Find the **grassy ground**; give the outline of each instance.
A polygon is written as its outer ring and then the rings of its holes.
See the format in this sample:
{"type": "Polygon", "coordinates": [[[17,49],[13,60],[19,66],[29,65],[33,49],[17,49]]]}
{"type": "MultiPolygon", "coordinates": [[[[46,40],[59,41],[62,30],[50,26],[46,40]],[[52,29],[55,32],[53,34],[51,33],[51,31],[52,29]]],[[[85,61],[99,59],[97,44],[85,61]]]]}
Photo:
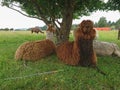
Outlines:
{"type": "MultiPolygon", "coordinates": [[[[15,52],[19,45],[20,45],[24,42],[29,41],[40,40],[45,39],[45,35],[41,34],[32,34],[28,31],[29,32],[23,31],[17,31],[13,32],[5,31],[7,32],[1,31],[0,34],[0,90],[120,90],[120,58],[116,57],[109,56],[103,57],[98,57],[98,67],[106,73],[107,75],[105,76],[97,72],[95,69],[82,67],[78,66],[72,66],[66,65],[60,62],[56,56],[57,55],[54,55],[44,58],[42,60],[32,63],[34,62],[28,62],[28,67],[24,67],[22,61],[16,61],[14,60],[14,56],[15,52]],[[48,74],[49,71],[55,71],[57,70],[59,72],[51,72],[48,74]]],[[[120,41],[117,40],[117,31],[103,31],[99,32],[99,40],[117,43],[120,47],[120,41]]],[[[73,39],[72,35],[71,37],[70,36],[71,40],[73,39]]]]}

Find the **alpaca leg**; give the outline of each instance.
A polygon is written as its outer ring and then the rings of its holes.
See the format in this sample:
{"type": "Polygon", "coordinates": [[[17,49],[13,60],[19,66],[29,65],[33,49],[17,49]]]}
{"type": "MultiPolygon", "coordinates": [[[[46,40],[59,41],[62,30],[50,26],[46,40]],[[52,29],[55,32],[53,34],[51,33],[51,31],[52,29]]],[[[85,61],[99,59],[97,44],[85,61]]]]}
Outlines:
{"type": "Polygon", "coordinates": [[[27,61],[25,60],[23,60],[23,66],[26,67],[27,67],[27,61]]]}
{"type": "Polygon", "coordinates": [[[92,66],[96,66],[97,62],[97,58],[95,52],[94,52],[92,56],[92,61],[91,62],[92,66]]]}

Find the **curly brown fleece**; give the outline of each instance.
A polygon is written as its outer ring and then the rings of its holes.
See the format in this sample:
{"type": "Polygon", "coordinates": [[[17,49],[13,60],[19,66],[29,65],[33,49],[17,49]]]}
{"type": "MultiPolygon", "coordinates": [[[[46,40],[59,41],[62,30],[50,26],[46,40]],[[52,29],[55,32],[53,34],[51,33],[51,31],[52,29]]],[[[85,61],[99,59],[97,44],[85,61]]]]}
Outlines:
{"type": "Polygon", "coordinates": [[[97,58],[95,53],[93,49],[93,41],[96,35],[96,31],[93,28],[93,22],[90,20],[83,20],[80,24],[75,33],[75,41],[71,42],[67,41],[59,45],[56,50],[58,58],[64,63],[70,65],[77,65],[86,66],[95,65],[96,67],[97,62],[97,58]]]}
{"type": "Polygon", "coordinates": [[[21,47],[20,45],[16,51],[15,55],[15,59],[18,60],[22,60],[33,61],[40,60],[40,59],[49,55],[53,53],[55,53],[55,46],[53,42],[47,39],[46,40],[36,41],[30,42],[26,42],[21,45],[21,47]]]}

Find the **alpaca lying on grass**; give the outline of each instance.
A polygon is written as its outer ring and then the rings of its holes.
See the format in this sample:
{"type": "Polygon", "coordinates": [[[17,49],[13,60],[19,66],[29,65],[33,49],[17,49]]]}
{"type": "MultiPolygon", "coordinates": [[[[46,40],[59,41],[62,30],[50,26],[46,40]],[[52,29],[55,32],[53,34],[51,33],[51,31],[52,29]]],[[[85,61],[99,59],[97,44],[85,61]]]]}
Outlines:
{"type": "Polygon", "coordinates": [[[55,53],[55,47],[54,43],[50,40],[46,39],[47,40],[36,41],[30,42],[26,42],[21,45],[21,47],[20,45],[16,51],[15,55],[15,59],[18,60],[33,61],[40,60],[40,59],[49,55],[53,53],[55,53]]]}
{"type": "Polygon", "coordinates": [[[114,55],[120,57],[120,48],[118,47],[119,46],[113,43],[105,42],[101,41],[97,41],[95,40],[93,44],[96,54],[100,56],[110,56],[114,55]]]}
{"type": "Polygon", "coordinates": [[[93,41],[96,35],[96,32],[94,28],[93,30],[93,22],[89,20],[83,20],[80,25],[78,29],[76,30],[75,35],[75,40],[76,41],[72,42],[67,41],[59,45],[56,50],[58,58],[64,63],[66,64],[73,65],[78,65],[80,64],[82,66],[92,66],[90,65],[96,66],[97,60],[96,55],[93,49],[93,41]]]}

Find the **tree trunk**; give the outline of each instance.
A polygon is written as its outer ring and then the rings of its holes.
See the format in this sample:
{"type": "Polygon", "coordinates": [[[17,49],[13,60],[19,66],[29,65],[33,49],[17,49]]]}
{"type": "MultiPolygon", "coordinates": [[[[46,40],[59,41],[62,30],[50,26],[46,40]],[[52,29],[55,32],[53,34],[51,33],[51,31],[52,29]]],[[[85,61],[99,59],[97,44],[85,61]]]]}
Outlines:
{"type": "Polygon", "coordinates": [[[66,0],[65,5],[65,9],[63,10],[63,14],[62,23],[60,25],[60,30],[57,30],[56,37],[57,35],[57,43],[59,43],[69,40],[69,35],[72,24],[73,12],[74,7],[73,6],[71,2],[73,1],[71,0],[66,0]]]}
{"type": "Polygon", "coordinates": [[[120,40],[120,28],[118,31],[118,40],[120,40]]]}

